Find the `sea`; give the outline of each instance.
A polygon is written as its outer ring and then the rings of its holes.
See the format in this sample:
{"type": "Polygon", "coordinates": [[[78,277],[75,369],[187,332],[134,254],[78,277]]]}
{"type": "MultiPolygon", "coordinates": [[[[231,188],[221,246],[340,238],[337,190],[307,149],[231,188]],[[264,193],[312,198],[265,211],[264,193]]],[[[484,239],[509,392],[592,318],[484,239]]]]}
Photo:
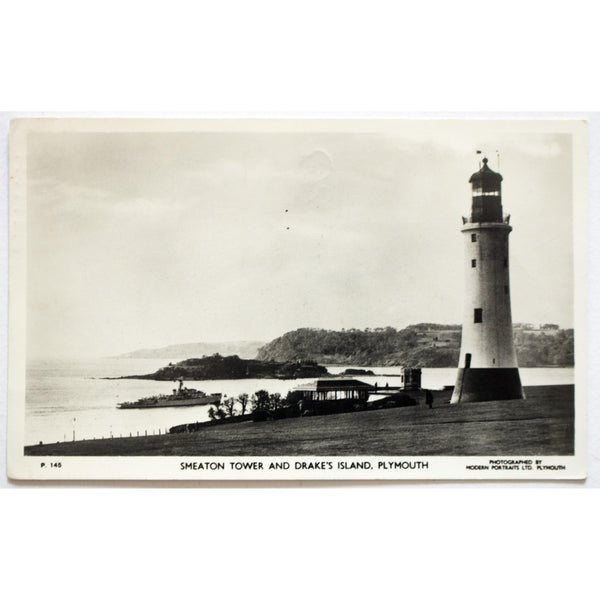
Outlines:
{"type": "MultiPolygon", "coordinates": [[[[121,410],[116,404],[158,394],[170,394],[175,386],[175,382],[129,379],[105,379],[112,377],[151,373],[168,364],[183,359],[176,357],[172,359],[118,359],[112,358],[65,360],[37,360],[28,362],[27,373],[25,424],[25,444],[62,442],[74,440],[150,435],[164,433],[176,425],[208,420],[208,406],[121,410]]],[[[298,385],[315,380],[311,378],[294,380],[260,379],[185,381],[186,387],[200,389],[208,394],[219,392],[228,396],[236,396],[243,393],[251,394],[262,389],[284,395],[298,385]]],[[[520,368],[522,385],[573,384],[575,375],[573,368],[520,368]]],[[[349,368],[361,368],[373,371],[374,376],[359,376],[359,380],[380,386],[397,385],[401,367],[336,366],[328,366],[329,373],[338,374],[349,368]]],[[[422,373],[422,386],[431,389],[440,389],[447,385],[454,385],[457,368],[423,368],[422,373]]]]}

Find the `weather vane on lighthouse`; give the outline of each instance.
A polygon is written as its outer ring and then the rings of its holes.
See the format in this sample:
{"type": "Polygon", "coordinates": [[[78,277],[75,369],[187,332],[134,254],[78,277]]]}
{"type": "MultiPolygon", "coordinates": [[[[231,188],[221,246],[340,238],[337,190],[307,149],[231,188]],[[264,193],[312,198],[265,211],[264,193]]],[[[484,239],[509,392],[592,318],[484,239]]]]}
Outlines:
{"type": "Polygon", "coordinates": [[[472,204],[470,217],[464,217],[462,230],[465,246],[465,285],[463,322],[458,374],[451,403],[524,398],[513,340],[509,276],[509,250],[508,237],[513,228],[509,224],[509,217],[504,218],[501,195],[502,176],[488,167],[488,159],[484,157],[477,172],[472,175],[469,181],[472,185],[472,204]]]}

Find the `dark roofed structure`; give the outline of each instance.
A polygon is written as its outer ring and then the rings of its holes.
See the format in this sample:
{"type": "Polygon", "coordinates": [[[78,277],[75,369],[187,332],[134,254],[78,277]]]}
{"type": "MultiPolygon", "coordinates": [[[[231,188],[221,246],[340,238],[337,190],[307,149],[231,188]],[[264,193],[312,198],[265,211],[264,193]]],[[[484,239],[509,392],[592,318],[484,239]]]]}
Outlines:
{"type": "Polygon", "coordinates": [[[352,378],[342,378],[338,379],[326,378],[322,378],[310,383],[302,384],[296,387],[293,391],[301,393],[305,404],[314,402],[335,401],[345,400],[350,401],[366,402],[370,391],[375,389],[375,386],[369,384],[352,378]]]}
{"type": "Polygon", "coordinates": [[[348,378],[338,379],[325,378],[319,379],[311,383],[303,384],[295,388],[296,390],[319,391],[344,390],[353,389],[371,389],[375,387],[359,380],[348,378]]]}
{"type": "Polygon", "coordinates": [[[469,181],[472,185],[472,207],[470,219],[463,219],[463,222],[480,223],[502,223],[503,219],[501,196],[501,183],[503,179],[501,174],[493,171],[487,165],[489,159],[483,158],[483,165],[480,169],[470,177],[469,181]]]}
{"type": "Polygon", "coordinates": [[[361,409],[365,408],[371,397],[373,405],[392,402],[394,406],[416,405],[417,401],[405,393],[409,390],[420,390],[421,382],[421,368],[403,368],[400,385],[380,387],[352,378],[322,378],[312,382],[299,385],[291,392],[300,395],[299,404],[301,414],[321,414],[361,409]]]}
{"type": "Polygon", "coordinates": [[[502,182],[503,178],[501,174],[496,172],[489,168],[487,164],[488,162],[488,158],[482,158],[483,165],[480,170],[471,175],[468,183],[480,182],[478,181],[486,182],[490,182],[498,183],[502,182]]]}

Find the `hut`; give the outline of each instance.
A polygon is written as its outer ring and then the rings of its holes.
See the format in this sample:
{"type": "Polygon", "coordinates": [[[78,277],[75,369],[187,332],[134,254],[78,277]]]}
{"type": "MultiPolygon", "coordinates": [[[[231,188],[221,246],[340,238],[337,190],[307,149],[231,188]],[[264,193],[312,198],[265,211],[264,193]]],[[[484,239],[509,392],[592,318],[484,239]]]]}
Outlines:
{"type": "Polygon", "coordinates": [[[421,389],[421,368],[415,368],[403,367],[401,370],[400,380],[401,384],[400,389],[407,390],[417,390],[421,389]]]}

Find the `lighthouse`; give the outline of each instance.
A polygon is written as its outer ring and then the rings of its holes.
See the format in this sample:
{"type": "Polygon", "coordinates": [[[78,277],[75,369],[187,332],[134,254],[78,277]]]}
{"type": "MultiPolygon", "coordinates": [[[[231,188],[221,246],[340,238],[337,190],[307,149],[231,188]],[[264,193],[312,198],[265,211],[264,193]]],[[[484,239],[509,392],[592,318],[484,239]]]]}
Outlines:
{"type": "Polygon", "coordinates": [[[501,189],[502,176],[488,167],[488,158],[483,158],[481,169],[473,174],[468,182],[472,185],[471,217],[463,217],[464,263],[465,279],[462,336],[457,378],[450,403],[474,402],[507,399],[519,399],[524,397],[519,374],[513,339],[509,275],[509,233],[513,230],[509,223],[510,216],[503,217],[501,189]]]}

